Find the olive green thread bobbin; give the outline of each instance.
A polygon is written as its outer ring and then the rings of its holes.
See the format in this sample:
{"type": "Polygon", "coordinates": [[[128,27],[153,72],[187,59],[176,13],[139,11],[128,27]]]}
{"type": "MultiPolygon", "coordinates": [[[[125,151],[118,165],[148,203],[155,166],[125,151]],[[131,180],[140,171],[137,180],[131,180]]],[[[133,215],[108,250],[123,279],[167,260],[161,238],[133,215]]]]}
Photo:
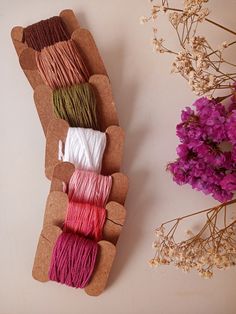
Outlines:
{"type": "Polygon", "coordinates": [[[65,120],[69,123],[70,127],[76,127],[91,128],[99,131],[99,126],[97,117],[96,98],[92,86],[88,83],[83,83],[81,84],[75,85],[68,87],[58,89],[53,91],[53,96],[54,112],[57,117],[65,120]]]}

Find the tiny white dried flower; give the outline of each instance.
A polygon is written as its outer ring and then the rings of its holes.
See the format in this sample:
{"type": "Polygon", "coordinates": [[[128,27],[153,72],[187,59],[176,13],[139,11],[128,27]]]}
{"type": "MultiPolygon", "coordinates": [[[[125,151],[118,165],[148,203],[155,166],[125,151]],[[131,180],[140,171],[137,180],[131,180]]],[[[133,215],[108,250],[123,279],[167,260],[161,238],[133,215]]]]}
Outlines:
{"type": "Polygon", "coordinates": [[[209,270],[201,270],[203,271],[199,271],[199,275],[205,279],[209,279],[212,278],[213,274],[213,272],[209,270]]]}
{"type": "Polygon", "coordinates": [[[152,267],[156,267],[161,264],[160,263],[160,262],[158,258],[154,258],[150,260],[149,259],[148,264],[152,267]]]}
{"type": "Polygon", "coordinates": [[[153,33],[156,34],[158,30],[156,27],[153,27],[153,33]]]}
{"type": "MultiPolygon", "coordinates": [[[[186,230],[186,235],[190,238],[192,238],[194,235],[192,231],[190,230],[186,230]]],[[[191,72],[193,72],[192,70],[191,72]]]]}
{"type": "Polygon", "coordinates": [[[197,13],[198,17],[198,22],[203,22],[205,20],[206,16],[208,16],[210,12],[208,8],[204,8],[202,9],[197,13]]]}
{"type": "Polygon", "coordinates": [[[160,12],[162,13],[166,13],[167,11],[166,7],[163,5],[161,5],[160,8],[160,12]]]}
{"type": "Polygon", "coordinates": [[[156,228],[155,231],[155,235],[158,237],[163,237],[164,235],[165,228],[162,226],[163,227],[156,228]]]}
{"type": "Polygon", "coordinates": [[[225,41],[221,43],[218,47],[218,51],[222,53],[224,50],[225,49],[229,47],[229,44],[225,41]]]}
{"type": "Polygon", "coordinates": [[[169,15],[169,20],[170,22],[173,26],[174,27],[176,28],[182,21],[182,14],[175,12],[171,12],[169,15]]]}
{"type": "Polygon", "coordinates": [[[149,18],[145,16],[142,16],[139,18],[140,24],[144,24],[148,22],[149,20],[149,18]]]}
{"type": "Polygon", "coordinates": [[[227,48],[229,45],[225,40],[222,44],[222,46],[223,48],[227,48]]]}
{"type": "Polygon", "coordinates": [[[153,38],[153,48],[155,52],[157,52],[161,53],[165,52],[165,51],[162,44],[163,44],[164,40],[163,38],[157,39],[158,38],[153,38]]]}
{"type": "Polygon", "coordinates": [[[159,247],[160,241],[154,241],[152,244],[152,248],[155,249],[159,247]]]}

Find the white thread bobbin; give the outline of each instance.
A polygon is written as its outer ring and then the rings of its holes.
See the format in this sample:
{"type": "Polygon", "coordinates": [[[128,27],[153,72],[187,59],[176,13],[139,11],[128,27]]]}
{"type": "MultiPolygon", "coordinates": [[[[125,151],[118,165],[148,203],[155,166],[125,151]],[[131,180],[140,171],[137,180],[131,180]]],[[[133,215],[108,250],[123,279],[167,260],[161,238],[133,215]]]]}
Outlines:
{"type": "Polygon", "coordinates": [[[59,151],[58,156],[59,160],[70,162],[76,166],[74,167],[84,170],[94,171],[98,173],[101,173],[103,155],[106,145],[106,134],[102,132],[91,129],[85,128],[69,128],[68,131],[64,147],[64,155],[62,152],[62,146],[59,141],[59,151]]]}

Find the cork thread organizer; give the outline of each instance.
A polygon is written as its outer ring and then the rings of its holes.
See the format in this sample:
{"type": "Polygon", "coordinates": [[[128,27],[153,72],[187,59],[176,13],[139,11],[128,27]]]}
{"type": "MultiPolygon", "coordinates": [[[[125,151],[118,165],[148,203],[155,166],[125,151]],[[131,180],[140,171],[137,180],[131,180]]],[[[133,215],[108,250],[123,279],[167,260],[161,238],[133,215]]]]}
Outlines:
{"type": "MultiPolygon", "coordinates": [[[[110,83],[105,67],[91,33],[86,29],[81,28],[72,10],[63,10],[59,15],[63,21],[70,38],[74,41],[90,73],[89,83],[93,88],[97,105],[97,114],[101,131],[105,132],[107,140],[106,148],[103,157],[101,174],[112,176],[112,186],[106,208],[106,219],[104,227],[102,240],[98,242],[100,248],[94,271],[88,285],[84,289],[87,294],[95,296],[100,294],[104,290],[116,251],[116,244],[125,220],[126,211],[124,207],[125,200],[128,189],[128,177],[119,172],[122,160],[124,141],[124,131],[120,128],[110,83]]],[[[34,91],[34,101],[46,139],[45,168],[45,174],[51,181],[51,186],[46,205],[42,230],[39,240],[32,273],[34,278],[43,282],[48,281],[48,270],[53,247],[57,238],[62,232],[61,228],[65,217],[68,201],[68,196],[63,190],[63,186],[68,183],[75,169],[72,163],[58,161],[58,141],[65,141],[69,125],[67,121],[56,118],[53,109],[53,91],[43,80],[37,67],[35,50],[27,46],[23,34],[24,28],[18,25],[12,29],[11,35],[13,43],[19,59],[20,65],[34,91]]]]}

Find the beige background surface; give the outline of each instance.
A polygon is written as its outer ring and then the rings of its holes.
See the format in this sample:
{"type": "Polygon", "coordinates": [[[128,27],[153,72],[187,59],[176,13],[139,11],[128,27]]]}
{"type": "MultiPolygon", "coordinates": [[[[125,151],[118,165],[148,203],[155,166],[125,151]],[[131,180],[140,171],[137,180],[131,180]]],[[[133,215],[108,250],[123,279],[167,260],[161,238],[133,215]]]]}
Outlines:
{"type": "MultiPolygon", "coordinates": [[[[236,314],[235,284],[236,280],[236,270],[217,272],[211,281],[201,279],[196,273],[186,275],[171,267],[165,267],[155,270],[150,269],[146,262],[152,255],[153,229],[161,222],[179,215],[211,206],[216,203],[212,199],[192,190],[188,187],[180,187],[174,184],[165,170],[167,162],[174,159],[177,140],[175,133],[175,126],[179,119],[181,109],[192,102],[194,98],[181,78],[170,74],[170,58],[166,56],[158,56],[153,53],[150,44],[151,28],[139,25],[139,16],[148,13],[149,3],[145,0],[53,0],[0,0],[0,35],[1,103],[0,107],[1,153],[0,159],[1,197],[0,224],[0,314],[88,314],[92,313],[111,314],[236,314]],[[44,207],[49,185],[44,176],[44,136],[33,104],[32,91],[19,66],[10,38],[10,31],[13,25],[28,25],[38,20],[52,16],[64,8],[72,8],[79,15],[81,24],[89,28],[93,33],[104,60],[112,82],[114,94],[121,123],[127,133],[123,170],[130,176],[130,189],[127,201],[128,218],[118,245],[118,253],[110,277],[108,288],[104,294],[97,298],[88,297],[82,292],[52,283],[42,284],[32,279],[31,269],[42,221],[44,207]]],[[[212,18],[235,28],[236,0],[211,0],[212,18]]],[[[229,36],[211,27],[204,28],[216,45],[229,36]]],[[[166,27],[167,23],[161,22],[162,30],[169,39],[172,45],[176,45],[173,33],[166,27]]]]}

